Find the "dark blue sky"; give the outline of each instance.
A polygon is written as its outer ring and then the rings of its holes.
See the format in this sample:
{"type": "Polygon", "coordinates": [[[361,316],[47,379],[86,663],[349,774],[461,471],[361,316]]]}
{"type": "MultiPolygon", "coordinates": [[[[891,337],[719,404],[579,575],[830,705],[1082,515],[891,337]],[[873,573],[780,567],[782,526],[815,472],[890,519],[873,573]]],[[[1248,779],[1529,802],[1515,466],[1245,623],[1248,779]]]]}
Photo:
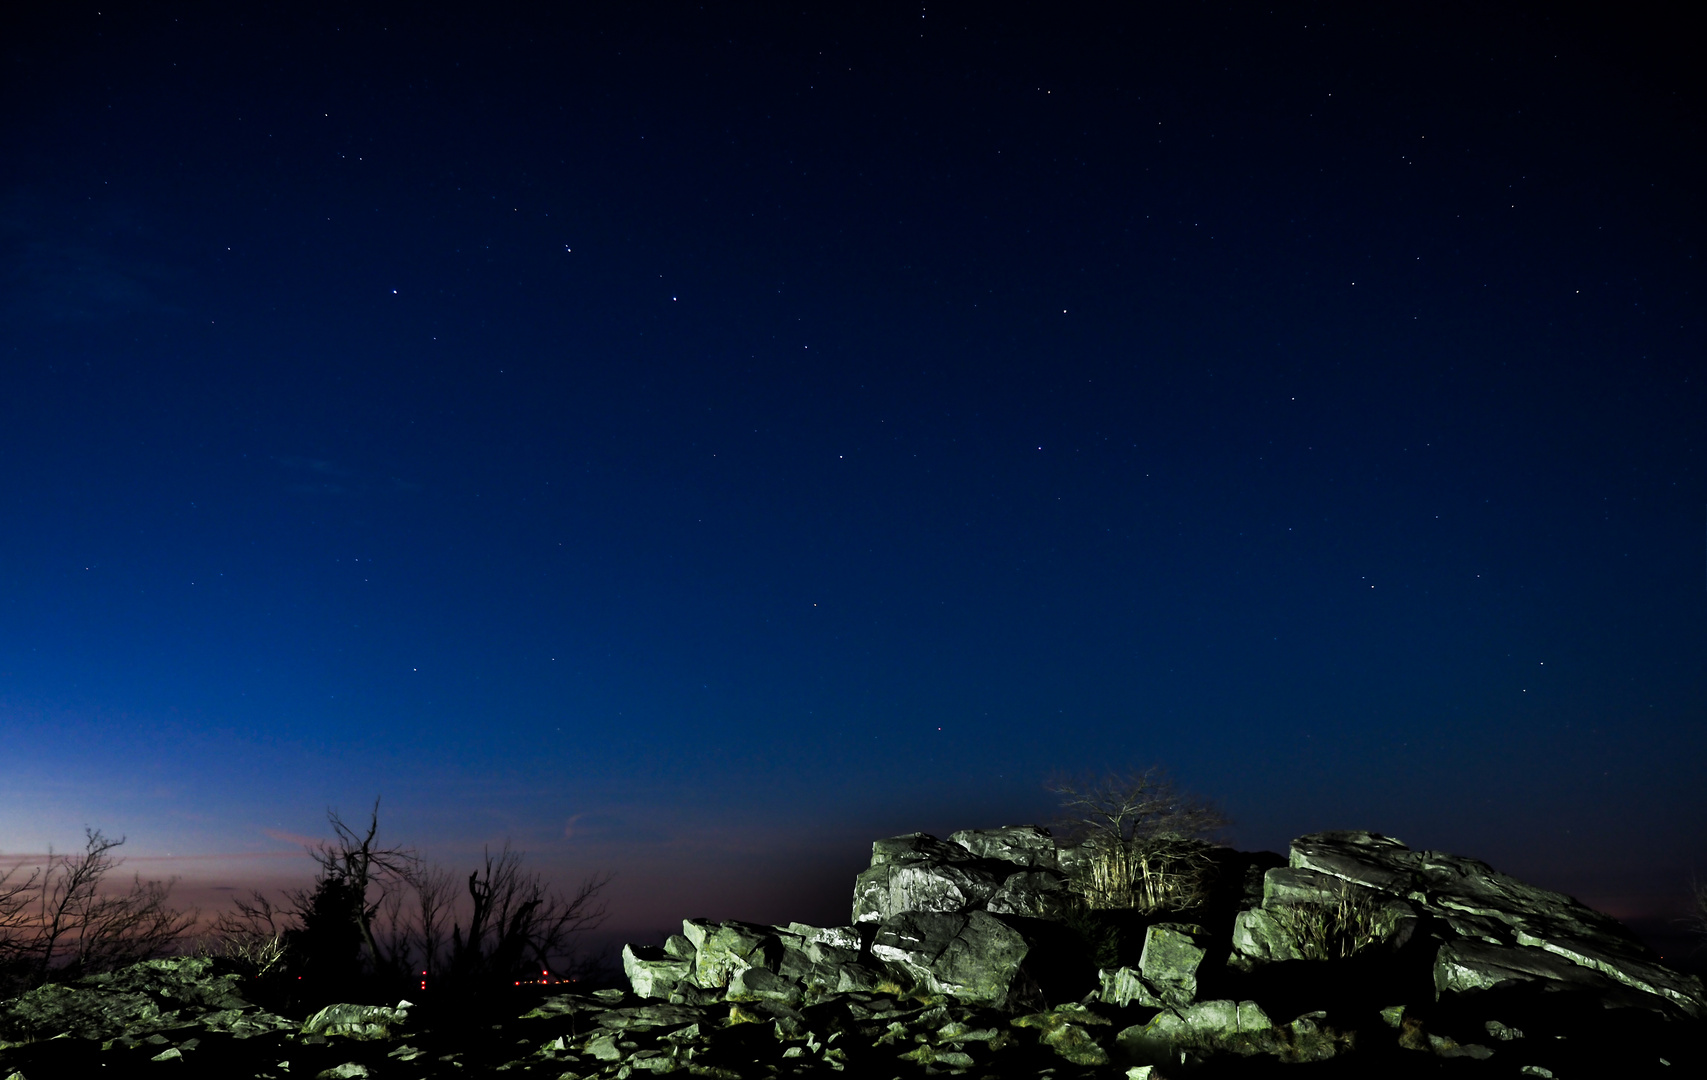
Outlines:
{"type": "Polygon", "coordinates": [[[1707,594],[1701,286],[1702,96],[1680,25],[1638,8],[1597,24],[1521,9],[1371,14],[1353,6],[1169,5],[1120,15],[860,4],[857,14],[707,5],[591,5],[583,16],[467,8],[78,4],[4,18],[0,125],[0,852],[75,844],[85,822],[131,836],[126,850],[205,889],[306,875],[295,840],[383,794],[388,828],[454,864],[507,835],[563,877],[610,867],[617,924],[649,928],[686,915],[837,920],[873,836],[1046,818],[1048,773],[1161,762],[1232,811],[1240,846],[1277,848],[1304,830],[1358,826],[1469,855],[1633,917],[1667,914],[1707,858],[1707,594]]]}

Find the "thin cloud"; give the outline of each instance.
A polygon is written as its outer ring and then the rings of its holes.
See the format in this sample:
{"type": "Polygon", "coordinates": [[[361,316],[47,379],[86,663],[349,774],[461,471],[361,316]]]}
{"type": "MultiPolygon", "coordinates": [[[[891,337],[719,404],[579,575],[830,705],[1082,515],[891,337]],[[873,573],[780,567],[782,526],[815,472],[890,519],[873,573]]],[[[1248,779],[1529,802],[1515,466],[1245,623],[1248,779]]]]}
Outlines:
{"type": "Polygon", "coordinates": [[[82,229],[84,235],[56,236],[49,222],[54,208],[33,199],[14,196],[0,222],[0,320],[60,323],[100,323],[138,314],[177,312],[160,294],[175,276],[162,265],[127,256],[88,234],[102,230],[82,229]]]}
{"type": "Polygon", "coordinates": [[[326,841],[322,838],[315,838],[270,828],[266,828],[261,831],[269,838],[305,847],[317,847],[326,841]]]}
{"type": "Polygon", "coordinates": [[[632,822],[620,816],[608,813],[584,812],[570,817],[565,824],[564,839],[586,842],[614,842],[654,844],[668,842],[671,838],[668,832],[656,826],[632,822]]]}

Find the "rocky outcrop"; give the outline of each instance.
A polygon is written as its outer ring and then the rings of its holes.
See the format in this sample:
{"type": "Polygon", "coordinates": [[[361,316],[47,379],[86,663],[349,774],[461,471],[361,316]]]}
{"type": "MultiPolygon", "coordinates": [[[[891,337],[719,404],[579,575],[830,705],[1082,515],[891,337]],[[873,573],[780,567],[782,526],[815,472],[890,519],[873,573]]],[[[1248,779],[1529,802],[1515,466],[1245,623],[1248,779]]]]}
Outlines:
{"type": "Polygon", "coordinates": [[[1301,958],[1361,935],[1372,945],[1403,947],[1425,919],[1435,944],[1434,986],[1439,993],[1464,993],[1523,983],[1596,990],[1607,1002],[1663,1007],[1699,1019],[1707,1009],[1701,981],[1669,969],[1614,919],[1562,894],[1528,885],[1473,859],[1430,851],[1416,852],[1394,839],[1367,832],[1328,832],[1308,835],[1292,842],[1288,866],[1266,872],[1261,906],[1238,915],[1232,942],[1242,958],[1256,962],[1301,958]],[[1619,988],[1650,997],[1628,997],[1619,988]],[[1301,911],[1316,915],[1316,921],[1298,916],[1301,911]]]}
{"type": "Polygon", "coordinates": [[[974,910],[962,913],[903,912],[881,922],[870,947],[871,955],[903,971],[909,983],[926,991],[966,1001],[999,1005],[1006,1003],[1020,980],[1022,966],[1030,947],[1023,934],[985,911],[974,910]]]}
{"type": "Polygon", "coordinates": [[[245,1002],[240,977],[205,959],[157,961],[0,1002],[0,1078],[131,1074],[166,1067],[190,1076],[317,1077],[489,1075],[618,1080],[649,1072],[728,1078],[779,1075],[1095,1076],[1174,1080],[1207,1063],[1215,1076],[1276,1067],[1386,1077],[1468,1072],[1502,1076],[1707,1075],[1702,983],[1666,967],[1612,919],[1562,895],[1523,884],[1475,860],[1412,849],[1374,833],[1318,833],[1295,840],[1286,861],[1219,850],[1224,881],[1191,911],[1085,911],[1067,885],[1088,856],[1031,826],[879,840],[856,887],[851,926],[688,921],[659,946],[625,946],[622,964],[630,989],[556,995],[500,1016],[484,1001],[478,1024],[450,1009],[428,1022],[410,1005],[332,1004],[297,1022],[245,1002]]]}
{"type": "MultiPolygon", "coordinates": [[[[1190,920],[1145,919],[1134,960],[1087,974],[1088,997],[1051,1004],[1040,973],[1063,938],[1048,939],[1042,928],[1081,922],[1069,878],[1090,856],[1033,826],[957,832],[946,841],[916,833],[874,842],[870,867],[856,879],[850,928],[691,923],[670,940],[693,946],[624,953],[634,991],[679,1003],[721,994],[724,1001],[797,1011],[859,995],[886,994],[1002,1013],[1074,1065],[1176,1070],[1208,1057],[1264,1057],[1294,1063],[1329,1060],[1370,1042],[1437,1058],[1492,1059],[1485,1025],[1518,1030],[1494,1017],[1463,1027],[1478,1001],[1503,1009],[1513,988],[1568,989],[1599,1008],[1641,1009],[1665,1023],[1697,1020],[1706,1006],[1699,981],[1666,968],[1615,921],[1565,896],[1523,884],[1473,859],[1411,850],[1393,839],[1366,832],[1320,833],[1298,838],[1285,865],[1253,870],[1244,901],[1190,920]],[[1374,979],[1370,993],[1426,988],[1432,995],[1382,1012],[1385,1034],[1369,1034],[1373,1009],[1361,1017],[1306,1006],[1295,989],[1337,965],[1374,979]],[[1242,985],[1265,998],[1228,996],[1242,985]]],[[[964,1046],[915,1046],[902,1057],[920,1064],[968,1069],[978,1056],[964,1046]]]]}
{"type": "Polygon", "coordinates": [[[240,996],[240,975],[219,969],[215,960],[189,957],[146,961],[114,973],[96,975],[67,984],[49,984],[0,1004],[0,1047],[65,1037],[94,1041],[157,1038],[157,1045],[218,1031],[239,1038],[296,1028],[297,1024],[254,1007],[240,996]]]}
{"type": "Polygon", "coordinates": [[[1059,871],[1059,850],[1047,831],[1032,825],[988,830],[966,830],[952,834],[948,843],[921,833],[875,841],[870,867],[856,878],[852,920],[856,924],[877,922],[903,912],[960,912],[979,910],[1043,918],[1060,917],[1068,900],[1066,876],[1059,871]]]}

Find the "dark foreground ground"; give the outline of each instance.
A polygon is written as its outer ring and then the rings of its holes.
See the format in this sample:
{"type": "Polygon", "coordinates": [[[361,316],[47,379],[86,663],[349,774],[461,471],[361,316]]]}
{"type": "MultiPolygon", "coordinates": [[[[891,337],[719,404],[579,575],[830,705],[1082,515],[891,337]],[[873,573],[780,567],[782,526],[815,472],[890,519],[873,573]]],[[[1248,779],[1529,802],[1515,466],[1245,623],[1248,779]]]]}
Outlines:
{"type": "MultiPolygon", "coordinates": [[[[33,1080],[97,1077],[278,1078],[548,1077],[559,1080],[660,1075],[759,1078],[798,1076],[900,1078],[946,1075],[1101,1080],[1132,1075],[1117,1034],[1149,1020],[1156,1010],[1066,1007],[1025,1017],[946,1002],[861,994],[842,996],[797,1010],[750,1005],[671,1006],[608,990],[594,994],[550,994],[535,989],[476,1002],[411,1008],[406,1020],[366,1031],[367,1038],[302,1034],[299,1026],[244,1037],[191,1025],[107,1041],[66,1036],[0,1050],[0,1077],[33,1080]],[[1050,1031],[1069,1027],[1091,1035],[1101,1048],[1078,1053],[1108,1058],[1103,1064],[1074,1064],[1072,1038],[1049,1046],[1050,1031]]],[[[1637,1009],[1609,1009],[1554,994],[1478,1000],[1473,1011],[1444,1007],[1404,1018],[1396,1028],[1379,1015],[1380,1001],[1360,1002],[1347,985],[1310,1035],[1292,1040],[1299,1056],[1333,1054],[1325,1060],[1285,1060],[1271,1053],[1246,1057],[1227,1053],[1155,1067],[1150,1077],[1420,1077],[1424,1076],[1707,1077],[1707,1026],[1637,1009]],[[1492,1010],[1505,1018],[1506,1038],[1492,1038],[1483,1019],[1492,1010]],[[1471,1044],[1487,1056],[1447,1056],[1471,1044]]],[[[1289,975],[1279,964],[1268,975],[1282,981],[1289,975]]],[[[1324,987],[1316,984],[1307,995],[1320,1000],[1324,987]]]]}

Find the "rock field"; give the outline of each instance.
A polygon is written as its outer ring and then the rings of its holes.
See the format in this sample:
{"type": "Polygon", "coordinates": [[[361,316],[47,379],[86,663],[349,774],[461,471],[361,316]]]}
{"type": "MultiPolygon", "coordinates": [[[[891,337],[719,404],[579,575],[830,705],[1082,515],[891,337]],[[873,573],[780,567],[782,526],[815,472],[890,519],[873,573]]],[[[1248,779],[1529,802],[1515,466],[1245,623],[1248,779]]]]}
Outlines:
{"type": "Polygon", "coordinates": [[[1616,921],[1565,896],[1527,885],[1472,859],[1415,850],[1371,832],[1323,832],[1294,840],[1288,857],[1211,849],[1211,882],[1187,909],[1085,913],[1071,886],[1089,854],[1028,826],[880,839],[855,884],[850,923],[839,928],[689,920],[660,947],[624,947],[625,989],[543,996],[512,1008],[338,1004],[292,1020],[246,1001],[242,976],[217,959],[164,959],[0,1002],[0,1080],[145,1076],[293,1078],[527,1076],[581,1080],[667,1073],[736,1079],[802,1075],[1024,1077],[1344,1076],[1707,1077],[1707,999],[1700,980],[1669,969],[1616,921]]]}

